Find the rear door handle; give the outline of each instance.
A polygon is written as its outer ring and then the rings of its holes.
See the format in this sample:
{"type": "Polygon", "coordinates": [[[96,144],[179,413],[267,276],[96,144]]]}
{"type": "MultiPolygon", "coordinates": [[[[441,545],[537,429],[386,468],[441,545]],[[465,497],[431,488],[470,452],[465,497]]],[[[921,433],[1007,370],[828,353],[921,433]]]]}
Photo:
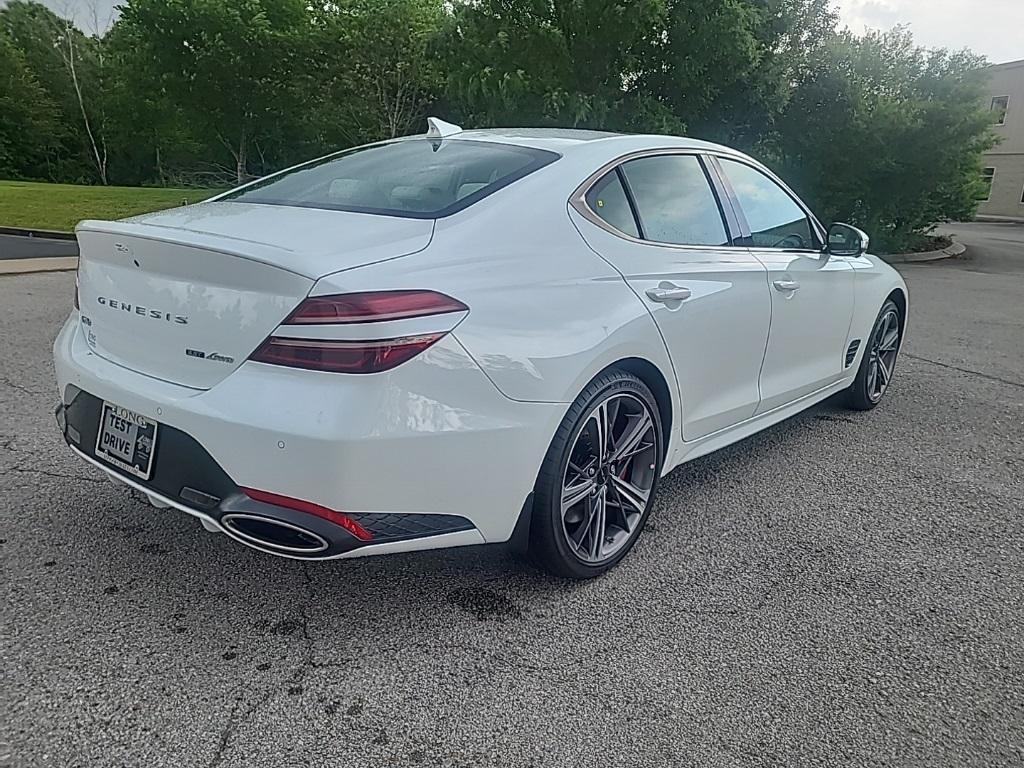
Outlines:
{"type": "Polygon", "coordinates": [[[782,292],[797,291],[800,287],[798,282],[791,280],[776,280],[773,284],[776,289],[782,292]]]}
{"type": "Polygon", "coordinates": [[[667,287],[650,288],[646,290],[646,295],[653,301],[663,303],[674,301],[682,301],[690,298],[692,294],[690,288],[675,286],[667,287]]]}

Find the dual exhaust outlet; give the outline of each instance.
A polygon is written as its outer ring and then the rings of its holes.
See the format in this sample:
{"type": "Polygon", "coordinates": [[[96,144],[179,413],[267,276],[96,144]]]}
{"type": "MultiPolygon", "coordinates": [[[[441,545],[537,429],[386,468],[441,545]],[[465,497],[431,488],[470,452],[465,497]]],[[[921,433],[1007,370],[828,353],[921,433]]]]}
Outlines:
{"type": "Polygon", "coordinates": [[[223,515],[220,519],[220,525],[229,535],[244,544],[265,553],[308,559],[318,559],[331,549],[331,543],[318,533],[290,522],[255,514],[231,512],[223,515]]]}
{"type": "Polygon", "coordinates": [[[223,500],[211,514],[225,533],[240,543],[268,554],[299,559],[323,559],[337,556],[370,543],[374,538],[372,533],[346,514],[310,502],[248,488],[240,488],[238,492],[223,500]]]}

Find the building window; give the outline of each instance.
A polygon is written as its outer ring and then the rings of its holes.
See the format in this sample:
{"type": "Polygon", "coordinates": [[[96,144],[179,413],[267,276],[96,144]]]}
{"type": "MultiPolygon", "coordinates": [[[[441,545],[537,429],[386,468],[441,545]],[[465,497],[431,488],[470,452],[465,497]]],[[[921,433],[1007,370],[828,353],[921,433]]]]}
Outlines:
{"type": "Polygon", "coordinates": [[[981,202],[987,202],[990,200],[993,183],[996,171],[996,169],[992,167],[982,169],[982,181],[984,185],[983,192],[983,196],[978,197],[981,202]]]}
{"type": "Polygon", "coordinates": [[[1009,96],[997,96],[992,98],[990,109],[995,115],[994,124],[1000,126],[1005,125],[1008,108],[1009,96]]]}

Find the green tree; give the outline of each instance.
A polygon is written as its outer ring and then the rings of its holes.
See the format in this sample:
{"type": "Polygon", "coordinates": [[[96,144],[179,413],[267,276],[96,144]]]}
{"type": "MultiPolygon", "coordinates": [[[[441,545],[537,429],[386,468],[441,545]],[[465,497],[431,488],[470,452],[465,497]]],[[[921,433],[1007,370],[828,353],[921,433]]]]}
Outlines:
{"type": "Polygon", "coordinates": [[[971,216],[979,185],[979,157],[993,141],[979,102],[983,60],[966,52],[924,51],[903,30],[860,37],[839,31],[829,0],[331,0],[126,0],[121,21],[103,35],[85,35],[35,1],[11,0],[0,12],[0,31],[9,41],[0,51],[0,172],[70,180],[214,184],[245,180],[332,149],[418,131],[428,110],[472,126],[572,126],[697,135],[754,151],[776,166],[824,216],[861,225],[887,250],[913,245],[938,220],[971,216]]]}
{"type": "Polygon", "coordinates": [[[994,145],[987,115],[980,110],[984,79],[982,59],[967,52],[927,51],[915,46],[907,30],[897,29],[888,33],[871,33],[859,39],[848,32],[836,35],[818,54],[797,85],[773,135],[765,142],[765,152],[825,219],[849,221],[867,230],[881,249],[891,251],[915,246],[937,221],[972,218],[976,208],[982,152],[994,145]]]}
{"type": "Polygon", "coordinates": [[[677,13],[683,13],[687,21],[672,61],[675,82],[680,82],[682,90],[704,94],[703,101],[693,104],[688,120],[693,134],[749,150],[773,131],[775,121],[786,106],[792,92],[792,85],[804,75],[815,55],[836,30],[837,17],[829,0],[700,0],[706,7],[705,12],[695,14],[690,0],[679,0],[677,13]],[[706,63],[703,72],[689,73],[687,59],[694,56],[706,63]]]}
{"type": "MultiPolygon", "coordinates": [[[[108,101],[106,112],[110,143],[117,148],[111,159],[110,175],[120,184],[147,184],[180,186],[208,181],[198,169],[224,149],[218,144],[208,143],[198,139],[186,116],[188,110],[168,94],[162,82],[162,78],[152,67],[143,47],[133,34],[129,25],[117,21],[105,35],[103,40],[108,101]]],[[[222,173],[214,173],[213,186],[223,182],[222,173]]]]}
{"type": "Polygon", "coordinates": [[[60,114],[60,118],[66,129],[57,172],[61,178],[91,178],[106,182],[108,153],[105,133],[102,44],[98,38],[87,37],[68,20],[60,17],[39,3],[22,0],[12,0],[0,12],[0,28],[6,32],[14,46],[20,50],[28,67],[60,114]]]}
{"type": "Polygon", "coordinates": [[[617,128],[637,127],[637,115],[642,113],[650,124],[675,125],[669,112],[654,99],[635,92],[630,86],[644,68],[643,55],[652,49],[651,40],[663,33],[667,0],[466,0],[455,4],[449,27],[439,46],[448,78],[448,98],[462,119],[473,125],[558,125],[617,128]]]}
{"type": "Polygon", "coordinates": [[[0,29],[0,176],[19,178],[48,178],[48,164],[60,147],[62,135],[57,108],[29,70],[20,51],[11,42],[6,34],[0,29]]]}
{"type": "Polygon", "coordinates": [[[466,0],[456,4],[444,50],[452,100],[476,123],[541,123],[667,132],[691,131],[703,136],[752,145],[771,129],[772,122],[785,106],[793,80],[805,69],[807,59],[837,23],[827,0],[642,0],[628,3],[621,0],[466,0]]]}
{"type": "Polygon", "coordinates": [[[299,43],[312,32],[306,4],[300,0],[133,0],[123,7],[122,20],[144,53],[163,92],[187,111],[187,119],[218,141],[232,159],[237,182],[246,181],[253,155],[264,156],[264,142],[280,138],[283,124],[294,121],[304,104],[295,65],[301,60],[299,43]]]}
{"type": "Polygon", "coordinates": [[[437,99],[443,87],[440,64],[431,48],[445,22],[444,0],[341,0],[314,8],[314,34],[308,42],[306,71],[312,80],[311,106],[321,130],[316,140],[329,144],[340,142],[355,144],[403,135],[421,127],[427,105],[437,99]]]}

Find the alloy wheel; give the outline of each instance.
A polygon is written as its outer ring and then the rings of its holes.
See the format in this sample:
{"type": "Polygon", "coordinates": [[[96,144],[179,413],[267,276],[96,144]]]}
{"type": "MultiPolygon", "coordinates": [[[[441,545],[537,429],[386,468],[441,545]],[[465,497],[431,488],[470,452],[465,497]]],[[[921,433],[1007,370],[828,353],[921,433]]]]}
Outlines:
{"type": "Polygon", "coordinates": [[[655,482],[658,452],[656,424],[647,404],[631,394],[619,393],[602,400],[589,413],[573,444],[562,481],[561,518],[565,538],[575,556],[589,565],[599,564],[613,558],[629,541],[643,518],[655,482]]]}
{"type": "Polygon", "coordinates": [[[870,358],[866,384],[868,396],[872,402],[880,401],[892,380],[899,348],[900,333],[898,312],[894,309],[889,309],[878,322],[869,352],[870,358]]]}

